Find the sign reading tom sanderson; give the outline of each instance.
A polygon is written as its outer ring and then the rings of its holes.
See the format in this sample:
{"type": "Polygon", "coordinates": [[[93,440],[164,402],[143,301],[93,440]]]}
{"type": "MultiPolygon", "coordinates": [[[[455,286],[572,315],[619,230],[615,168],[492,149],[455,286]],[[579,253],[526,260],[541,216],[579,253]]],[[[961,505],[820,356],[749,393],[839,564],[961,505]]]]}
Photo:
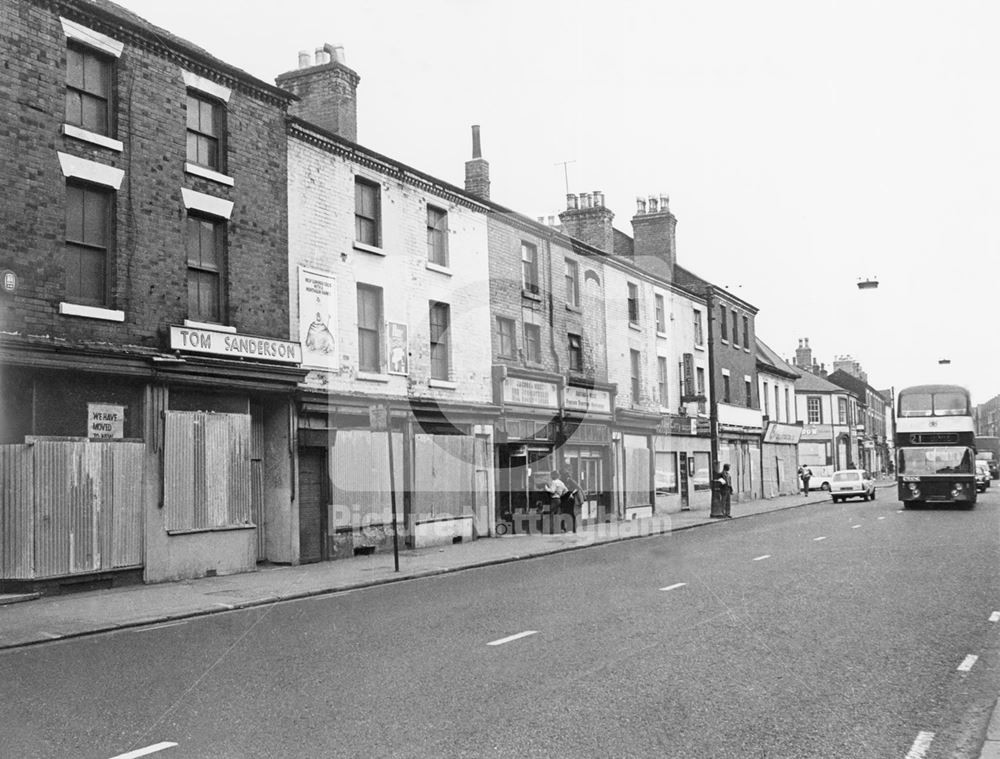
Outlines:
{"type": "Polygon", "coordinates": [[[207,354],[231,358],[243,358],[294,364],[300,364],[302,359],[300,343],[264,337],[242,335],[199,328],[170,326],[170,349],[207,354]]]}

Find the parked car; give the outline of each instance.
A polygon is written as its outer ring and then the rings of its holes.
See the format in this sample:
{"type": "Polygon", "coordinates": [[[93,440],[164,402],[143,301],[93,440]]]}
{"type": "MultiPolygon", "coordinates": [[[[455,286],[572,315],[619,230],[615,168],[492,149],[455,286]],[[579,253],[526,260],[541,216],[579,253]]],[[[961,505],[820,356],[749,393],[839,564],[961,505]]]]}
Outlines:
{"type": "Polygon", "coordinates": [[[873,476],[868,471],[857,469],[834,471],[830,484],[830,491],[833,502],[838,502],[853,497],[859,497],[866,501],[875,499],[875,482],[873,476]]]}
{"type": "Polygon", "coordinates": [[[976,469],[975,476],[977,491],[983,492],[990,487],[991,478],[991,474],[988,462],[980,460],[976,462],[976,469]]]}
{"type": "Polygon", "coordinates": [[[809,468],[812,473],[809,484],[809,491],[815,490],[830,491],[830,484],[834,470],[832,465],[810,465],[809,468]]]}

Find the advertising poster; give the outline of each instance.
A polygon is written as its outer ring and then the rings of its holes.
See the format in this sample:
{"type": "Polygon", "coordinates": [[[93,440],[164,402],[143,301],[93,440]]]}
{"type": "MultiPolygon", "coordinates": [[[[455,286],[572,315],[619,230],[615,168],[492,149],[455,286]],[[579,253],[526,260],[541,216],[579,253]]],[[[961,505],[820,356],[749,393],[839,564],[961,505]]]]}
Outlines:
{"type": "Polygon", "coordinates": [[[387,326],[388,374],[408,375],[408,358],[407,325],[388,321],[387,326]]]}
{"type": "Polygon", "coordinates": [[[306,366],[321,368],[330,372],[336,372],[339,366],[338,351],[336,300],[336,278],[330,274],[299,267],[299,337],[302,348],[302,363],[306,366]]]}

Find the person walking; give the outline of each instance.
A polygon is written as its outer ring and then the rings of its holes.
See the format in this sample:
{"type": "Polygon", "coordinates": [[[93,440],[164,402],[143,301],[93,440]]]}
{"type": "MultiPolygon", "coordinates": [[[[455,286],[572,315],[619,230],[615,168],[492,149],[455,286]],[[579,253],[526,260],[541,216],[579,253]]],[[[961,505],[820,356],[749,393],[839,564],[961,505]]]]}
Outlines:
{"type": "Polygon", "coordinates": [[[803,494],[807,496],[809,495],[809,483],[812,473],[808,466],[801,466],[799,471],[803,489],[803,494]]]}
{"type": "Polygon", "coordinates": [[[728,463],[723,466],[721,477],[722,481],[720,490],[720,494],[722,502],[722,513],[725,518],[731,518],[731,495],[733,490],[730,472],[730,466],[728,463]]]}
{"type": "Polygon", "coordinates": [[[549,484],[544,486],[545,491],[549,493],[551,497],[551,505],[550,510],[558,513],[561,509],[562,498],[568,491],[567,487],[560,477],[560,473],[556,470],[550,471],[550,480],[549,484]]]}

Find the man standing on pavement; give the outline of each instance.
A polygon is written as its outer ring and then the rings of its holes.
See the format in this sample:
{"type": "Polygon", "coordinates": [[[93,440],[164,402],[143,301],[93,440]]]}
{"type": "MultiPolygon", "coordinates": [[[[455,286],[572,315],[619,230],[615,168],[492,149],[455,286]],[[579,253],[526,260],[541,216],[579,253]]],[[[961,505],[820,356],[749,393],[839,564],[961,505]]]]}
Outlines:
{"type": "Polygon", "coordinates": [[[803,494],[807,496],[809,495],[809,482],[812,475],[811,471],[808,466],[800,467],[800,477],[802,481],[803,489],[803,494]]]}
{"type": "Polygon", "coordinates": [[[550,474],[551,479],[548,485],[543,487],[552,497],[550,510],[557,514],[561,509],[562,498],[568,491],[568,489],[560,477],[560,473],[556,470],[552,470],[550,474]]]}
{"type": "Polygon", "coordinates": [[[722,501],[722,513],[725,518],[731,518],[731,501],[732,485],[730,471],[730,466],[728,463],[723,466],[721,477],[722,481],[720,489],[720,493],[722,501]]]}

